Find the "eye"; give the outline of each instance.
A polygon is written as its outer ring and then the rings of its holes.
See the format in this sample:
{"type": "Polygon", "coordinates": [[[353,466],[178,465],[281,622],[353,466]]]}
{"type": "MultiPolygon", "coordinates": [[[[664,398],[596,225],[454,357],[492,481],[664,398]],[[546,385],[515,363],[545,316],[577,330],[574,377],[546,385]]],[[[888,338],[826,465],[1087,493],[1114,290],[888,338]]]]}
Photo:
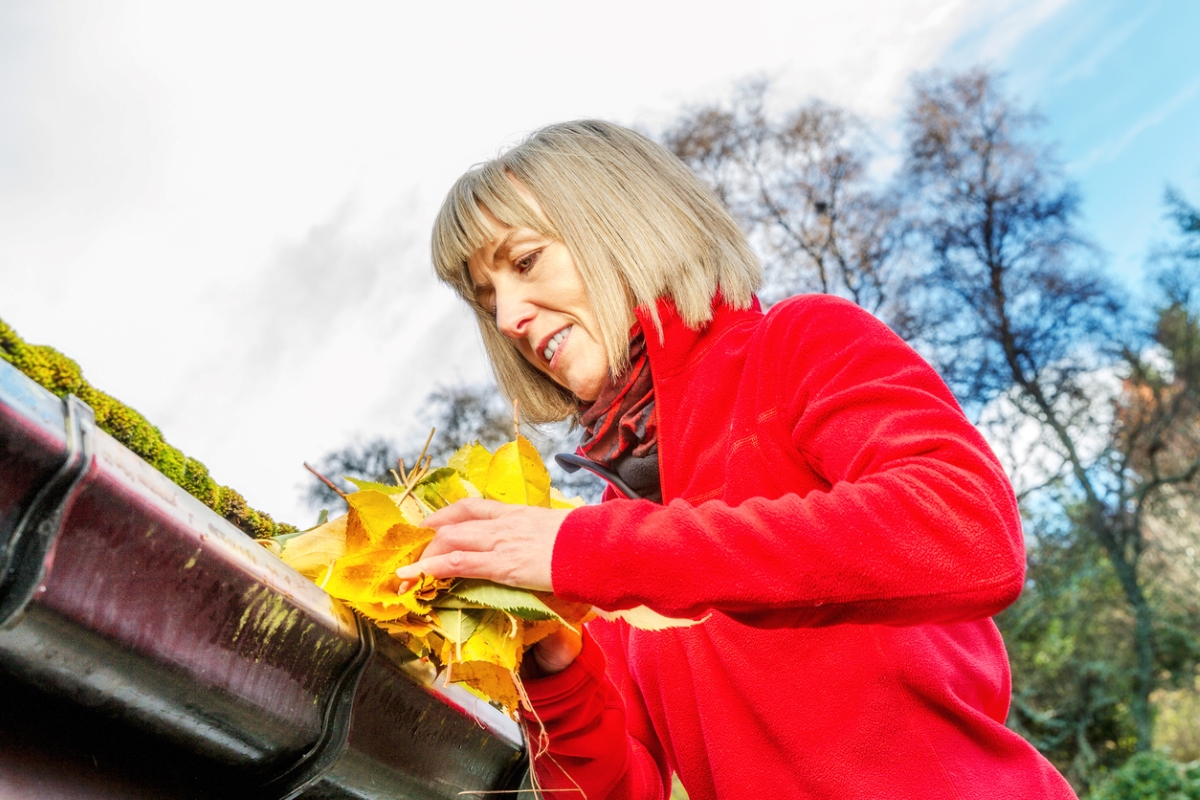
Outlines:
{"type": "Polygon", "coordinates": [[[540,250],[535,250],[517,259],[512,263],[518,273],[524,273],[531,269],[535,264],[540,256],[540,250]]]}

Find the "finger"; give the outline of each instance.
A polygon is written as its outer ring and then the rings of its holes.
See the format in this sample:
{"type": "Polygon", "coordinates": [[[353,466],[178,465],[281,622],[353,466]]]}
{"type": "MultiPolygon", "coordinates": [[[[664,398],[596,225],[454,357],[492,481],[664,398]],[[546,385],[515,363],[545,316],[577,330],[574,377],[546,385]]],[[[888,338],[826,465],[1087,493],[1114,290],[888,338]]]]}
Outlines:
{"type": "MultiPolygon", "coordinates": [[[[471,521],[443,527],[425,547],[418,560],[397,569],[396,575],[404,580],[417,578],[421,573],[434,574],[423,567],[432,561],[454,553],[490,553],[496,540],[489,529],[495,524],[488,521],[471,521]]],[[[434,575],[434,577],[448,577],[441,575],[434,575]]]]}
{"type": "MultiPolygon", "coordinates": [[[[491,579],[497,573],[486,553],[455,551],[429,558],[424,558],[412,564],[399,568],[396,573],[399,578],[410,584],[422,574],[436,578],[458,577],[491,579]]],[[[406,591],[408,587],[401,585],[400,592],[406,591]]]]}
{"type": "MultiPolygon", "coordinates": [[[[397,593],[404,594],[422,573],[433,574],[422,567],[429,561],[451,553],[462,552],[489,553],[495,541],[492,522],[482,520],[470,520],[468,521],[442,527],[421,553],[418,561],[398,568],[396,574],[401,580],[397,593]]],[[[447,577],[440,574],[433,577],[447,577]]]]}
{"type": "Polygon", "coordinates": [[[472,520],[497,518],[520,508],[521,507],[481,498],[464,498],[445,507],[425,518],[422,522],[421,526],[437,529],[443,526],[472,520]]]}
{"type": "Polygon", "coordinates": [[[442,526],[420,554],[422,559],[440,555],[454,551],[487,552],[495,547],[497,528],[496,523],[490,520],[471,520],[442,526]]]}

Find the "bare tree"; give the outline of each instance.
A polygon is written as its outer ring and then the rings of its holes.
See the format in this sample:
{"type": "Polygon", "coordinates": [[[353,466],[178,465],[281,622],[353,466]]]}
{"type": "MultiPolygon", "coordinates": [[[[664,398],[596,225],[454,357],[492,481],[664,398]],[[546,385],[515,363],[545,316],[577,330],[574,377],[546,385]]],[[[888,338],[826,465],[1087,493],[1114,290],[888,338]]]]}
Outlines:
{"type": "Polygon", "coordinates": [[[1026,504],[1048,495],[1076,529],[1089,535],[1103,549],[1132,619],[1130,648],[1136,669],[1129,702],[1139,750],[1150,749],[1153,735],[1150,695],[1160,678],[1164,611],[1150,592],[1146,529],[1147,508],[1169,487],[1192,490],[1199,463],[1187,433],[1196,414],[1191,367],[1176,343],[1178,297],[1168,298],[1152,337],[1138,337],[1116,292],[1098,269],[1094,255],[1075,229],[1077,203],[1074,191],[1057,173],[1053,156],[1029,137],[1037,118],[1008,102],[992,74],[976,71],[954,76],[930,75],[918,80],[908,119],[907,156],[904,173],[909,189],[920,201],[919,236],[933,269],[923,301],[927,312],[940,322],[925,343],[965,406],[977,414],[986,408],[1011,430],[1014,416],[1031,425],[1041,446],[1039,470],[1047,479],[1026,493],[1026,504]],[[1158,370],[1148,355],[1155,343],[1171,364],[1158,370]]]}
{"type": "Polygon", "coordinates": [[[716,104],[686,111],[663,135],[664,144],[708,183],[742,226],[765,264],[766,282],[762,296],[768,303],[802,291],[841,294],[877,315],[905,335],[911,335],[913,322],[900,286],[902,232],[899,195],[876,187],[870,176],[871,151],[865,126],[849,112],[820,101],[811,101],[777,118],[765,109],[769,85],[764,79],[741,83],[728,105],[716,104]]]}
{"type": "MultiPolygon", "coordinates": [[[[436,431],[426,451],[434,465],[444,465],[450,456],[463,445],[475,440],[492,451],[515,437],[513,410],[494,385],[458,385],[437,387],[425,401],[423,417],[425,422],[436,431]]],[[[359,479],[391,483],[391,472],[402,458],[409,467],[414,465],[430,429],[418,432],[402,442],[379,438],[362,443],[353,443],[324,455],[315,465],[317,470],[334,481],[346,476],[359,479]]],[[[597,501],[604,487],[599,479],[586,472],[567,474],[552,461],[553,453],[574,452],[579,433],[569,423],[535,426],[522,423],[520,431],[539,449],[550,470],[553,483],[568,497],[578,495],[589,501],[597,501]]],[[[326,485],[314,479],[307,489],[305,500],[313,508],[336,508],[341,506],[341,499],[326,485]]]]}

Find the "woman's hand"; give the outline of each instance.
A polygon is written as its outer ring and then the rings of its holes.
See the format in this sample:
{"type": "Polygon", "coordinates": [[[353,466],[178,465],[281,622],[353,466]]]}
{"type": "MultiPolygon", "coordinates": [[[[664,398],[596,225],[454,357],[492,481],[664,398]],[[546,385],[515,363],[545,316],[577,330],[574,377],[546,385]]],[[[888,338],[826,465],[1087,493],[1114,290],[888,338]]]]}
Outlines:
{"type": "Polygon", "coordinates": [[[415,581],[420,574],[441,578],[450,577],[478,578],[516,587],[539,591],[552,591],[551,574],[552,553],[558,531],[571,509],[553,509],[507,504],[491,500],[468,498],[457,502],[427,517],[421,526],[435,529],[437,533],[418,561],[397,570],[397,576],[404,581],[415,581]]]}
{"type": "Polygon", "coordinates": [[[531,649],[532,658],[523,659],[521,667],[521,678],[528,679],[543,677],[561,672],[573,663],[582,650],[582,637],[571,628],[563,627],[536,643],[531,649]]]}

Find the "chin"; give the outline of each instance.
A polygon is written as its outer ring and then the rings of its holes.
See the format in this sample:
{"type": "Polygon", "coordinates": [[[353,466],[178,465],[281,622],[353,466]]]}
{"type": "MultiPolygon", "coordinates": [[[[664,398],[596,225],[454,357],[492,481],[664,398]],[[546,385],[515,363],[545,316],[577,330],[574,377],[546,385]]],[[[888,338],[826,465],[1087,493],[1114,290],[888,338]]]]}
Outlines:
{"type": "Polygon", "coordinates": [[[597,399],[603,386],[602,382],[598,384],[575,388],[571,387],[572,393],[582,402],[588,403],[593,402],[597,399]]]}

